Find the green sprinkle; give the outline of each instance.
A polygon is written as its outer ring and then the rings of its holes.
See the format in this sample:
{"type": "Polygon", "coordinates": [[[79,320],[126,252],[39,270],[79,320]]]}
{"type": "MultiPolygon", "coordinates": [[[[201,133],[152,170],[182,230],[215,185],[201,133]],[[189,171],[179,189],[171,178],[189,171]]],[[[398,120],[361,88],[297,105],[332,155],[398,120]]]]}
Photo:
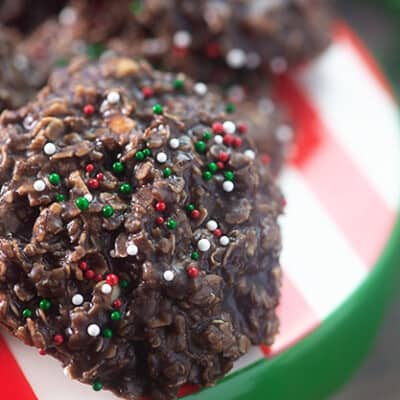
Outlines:
{"type": "Polygon", "coordinates": [[[176,90],[180,90],[184,88],[184,80],[182,79],[175,79],[174,83],[173,84],[173,85],[176,90]]]}
{"type": "Polygon", "coordinates": [[[63,194],[56,194],[55,198],[57,202],[61,202],[65,201],[65,195],[63,194]]]}
{"type": "Polygon", "coordinates": [[[54,61],[54,66],[57,68],[59,68],[67,66],[69,62],[68,58],[64,57],[60,57],[54,61]]]}
{"type": "Polygon", "coordinates": [[[39,308],[44,311],[48,311],[51,307],[51,301],[50,301],[46,299],[42,299],[39,304],[39,308]]]}
{"type": "Polygon", "coordinates": [[[123,164],[121,162],[117,161],[118,162],[114,162],[112,166],[113,171],[115,174],[119,174],[123,173],[125,168],[123,164]]]}
{"type": "Polygon", "coordinates": [[[196,261],[199,260],[200,256],[198,252],[197,251],[193,251],[191,254],[191,259],[196,261]]]}
{"type": "Polygon", "coordinates": [[[88,209],[89,207],[89,201],[84,197],[78,197],[75,202],[76,205],[79,210],[84,211],[88,209]]]}
{"type": "Polygon", "coordinates": [[[133,0],[130,5],[130,9],[131,11],[134,15],[138,15],[143,9],[143,0],[133,0]]]}
{"type": "Polygon", "coordinates": [[[137,151],[135,155],[135,159],[138,161],[143,161],[145,157],[144,153],[141,151],[137,151]]]}
{"type": "Polygon", "coordinates": [[[200,140],[195,143],[195,149],[200,153],[204,153],[206,150],[206,143],[203,141],[200,140]]]}
{"type": "Polygon", "coordinates": [[[109,218],[113,216],[114,214],[114,208],[110,205],[105,205],[102,210],[102,213],[105,218],[109,218]]]}
{"type": "Polygon", "coordinates": [[[103,331],[103,337],[108,338],[112,338],[113,334],[112,330],[109,328],[105,328],[103,331]]]}
{"type": "Polygon", "coordinates": [[[169,219],[166,224],[167,228],[171,230],[177,229],[176,228],[177,226],[177,222],[173,219],[169,219]]]}
{"type": "Polygon", "coordinates": [[[153,109],[153,113],[159,115],[163,114],[163,107],[159,104],[155,104],[152,109],[153,109]]]}
{"type": "Polygon", "coordinates": [[[212,133],[209,131],[205,131],[203,135],[203,139],[206,141],[210,140],[212,137],[212,133]]]}
{"type": "Polygon", "coordinates": [[[188,212],[190,213],[195,210],[195,205],[191,203],[190,204],[186,206],[187,213],[188,212]]]}
{"type": "Polygon", "coordinates": [[[99,382],[101,381],[96,380],[93,384],[92,386],[93,390],[97,392],[102,390],[103,388],[103,383],[99,382]]]}
{"type": "Polygon", "coordinates": [[[86,53],[89,59],[92,60],[97,60],[102,54],[106,49],[104,45],[100,43],[91,43],[93,44],[88,44],[86,48],[86,53]]]}
{"type": "Polygon", "coordinates": [[[132,192],[132,186],[128,183],[124,183],[122,184],[121,184],[119,189],[121,193],[126,194],[128,194],[132,192]]]}
{"type": "Polygon", "coordinates": [[[207,167],[210,172],[213,173],[213,174],[217,172],[218,168],[217,164],[215,162],[212,162],[208,163],[207,167]]]}
{"type": "Polygon", "coordinates": [[[129,282],[126,280],[120,280],[119,282],[119,286],[123,289],[125,289],[129,286],[129,282]]]}
{"type": "Polygon", "coordinates": [[[58,185],[60,183],[61,179],[59,174],[54,172],[48,176],[48,178],[49,182],[53,185],[58,185]]]}
{"type": "Polygon", "coordinates": [[[121,312],[117,311],[113,311],[110,316],[111,320],[114,321],[119,321],[121,318],[122,317],[121,312]]]}
{"type": "Polygon", "coordinates": [[[224,174],[226,180],[231,181],[235,180],[234,179],[234,173],[231,171],[226,171],[224,174]]]}
{"type": "Polygon", "coordinates": [[[228,113],[234,113],[236,109],[235,105],[232,103],[227,103],[225,107],[225,111],[228,113]]]}
{"type": "Polygon", "coordinates": [[[164,178],[167,178],[171,176],[172,174],[172,169],[168,167],[163,170],[163,174],[164,178]]]}
{"type": "Polygon", "coordinates": [[[149,148],[145,148],[143,151],[143,153],[146,157],[150,157],[152,154],[150,149],[149,148]]]}
{"type": "Polygon", "coordinates": [[[213,174],[209,171],[205,171],[202,175],[202,176],[205,181],[209,181],[213,178],[213,174]]]}
{"type": "Polygon", "coordinates": [[[30,318],[32,315],[32,311],[29,309],[24,309],[22,312],[23,319],[24,318],[30,318]]]}

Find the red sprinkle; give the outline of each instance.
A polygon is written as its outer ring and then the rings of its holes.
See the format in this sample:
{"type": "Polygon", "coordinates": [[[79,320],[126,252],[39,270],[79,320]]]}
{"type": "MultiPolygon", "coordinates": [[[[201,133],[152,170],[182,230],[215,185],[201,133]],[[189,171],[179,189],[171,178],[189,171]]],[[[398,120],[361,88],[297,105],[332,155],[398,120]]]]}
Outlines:
{"type": "Polygon", "coordinates": [[[218,169],[224,169],[225,165],[223,162],[219,161],[218,160],[217,165],[218,169]]]}
{"type": "Polygon", "coordinates": [[[95,276],[95,272],[92,270],[90,269],[86,271],[85,274],[86,279],[92,280],[95,276]]]}
{"type": "Polygon", "coordinates": [[[206,48],[206,53],[207,57],[213,59],[218,58],[221,54],[221,50],[219,44],[215,42],[213,42],[209,44],[208,45],[206,48]]]}
{"type": "Polygon", "coordinates": [[[79,267],[82,271],[86,271],[88,268],[88,263],[85,261],[80,261],[79,263],[79,267]]]}
{"type": "Polygon", "coordinates": [[[85,168],[86,172],[88,173],[92,173],[94,170],[94,165],[92,164],[87,164],[85,168]]]}
{"type": "Polygon", "coordinates": [[[43,356],[47,354],[45,350],[41,348],[39,349],[38,350],[39,355],[43,356]]]}
{"type": "Polygon", "coordinates": [[[94,106],[91,104],[86,104],[83,109],[84,114],[88,116],[90,116],[94,114],[95,110],[94,106]]]}
{"type": "Polygon", "coordinates": [[[142,89],[142,93],[145,98],[149,98],[149,97],[153,96],[154,92],[152,88],[150,87],[143,87],[142,89]]]}
{"type": "Polygon", "coordinates": [[[119,281],[119,279],[117,275],[113,274],[108,274],[106,278],[106,282],[112,286],[114,286],[118,285],[119,281]]]}
{"type": "Polygon", "coordinates": [[[236,137],[233,142],[233,147],[238,148],[242,145],[242,139],[238,137],[236,137]]]}
{"type": "Polygon", "coordinates": [[[201,214],[199,210],[196,209],[191,212],[191,216],[193,219],[197,219],[199,218],[201,214]]]}
{"type": "Polygon", "coordinates": [[[225,163],[226,162],[229,160],[229,154],[225,152],[220,152],[218,157],[220,161],[225,163]]]}
{"type": "Polygon", "coordinates": [[[213,231],[214,236],[218,237],[222,236],[222,232],[221,229],[218,228],[213,231]]]}
{"type": "Polygon", "coordinates": [[[243,123],[239,123],[238,125],[237,123],[237,128],[239,132],[239,133],[244,134],[247,132],[247,125],[243,123]]]}
{"type": "Polygon", "coordinates": [[[197,267],[193,266],[189,266],[187,270],[187,273],[190,278],[195,278],[199,275],[199,271],[197,267]]]}
{"type": "Polygon", "coordinates": [[[261,156],[261,160],[263,164],[268,165],[270,164],[271,160],[270,156],[267,154],[265,154],[261,156]]]}
{"type": "Polygon", "coordinates": [[[101,274],[97,274],[94,279],[95,279],[95,282],[99,282],[103,280],[103,276],[101,274]]]}
{"type": "Polygon", "coordinates": [[[114,308],[118,309],[122,307],[122,300],[118,298],[119,299],[114,300],[113,305],[114,308]]]}
{"type": "Polygon", "coordinates": [[[234,140],[234,137],[232,135],[228,134],[227,133],[224,137],[223,141],[224,143],[225,144],[229,146],[233,144],[234,140]]]}
{"type": "Polygon", "coordinates": [[[90,187],[92,189],[97,189],[99,186],[99,181],[96,179],[93,178],[88,181],[89,188],[90,187]]]}
{"type": "Polygon", "coordinates": [[[224,132],[223,124],[219,122],[214,122],[212,125],[212,129],[215,134],[223,134],[224,132]]]}
{"type": "Polygon", "coordinates": [[[64,337],[62,335],[58,334],[54,336],[53,339],[54,344],[58,346],[63,344],[64,340],[64,337]]]}
{"type": "Polygon", "coordinates": [[[104,178],[104,174],[102,172],[98,172],[100,173],[97,173],[96,178],[98,181],[102,181],[104,178]]]}
{"type": "Polygon", "coordinates": [[[173,53],[176,57],[180,58],[184,58],[188,54],[188,50],[189,49],[185,48],[174,47],[173,49],[173,53]]]}
{"type": "Polygon", "coordinates": [[[165,221],[166,220],[162,217],[160,216],[156,218],[156,223],[159,225],[163,225],[165,221]]]}
{"type": "Polygon", "coordinates": [[[162,212],[166,210],[166,203],[162,201],[156,203],[155,208],[157,211],[162,212]]]}

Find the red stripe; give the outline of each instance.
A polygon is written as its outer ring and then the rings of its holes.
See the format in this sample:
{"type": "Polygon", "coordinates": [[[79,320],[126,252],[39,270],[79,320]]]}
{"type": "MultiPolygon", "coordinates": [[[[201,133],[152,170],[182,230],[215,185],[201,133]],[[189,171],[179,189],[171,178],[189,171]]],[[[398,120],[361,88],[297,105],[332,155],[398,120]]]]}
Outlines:
{"type": "Polygon", "coordinates": [[[277,95],[287,106],[299,131],[299,135],[308,134],[315,138],[311,147],[299,147],[297,156],[293,162],[304,178],[307,184],[317,196],[328,213],[368,267],[373,267],[386,242],[395,220],[395,215],[387,206],[368,180],[353,162],[345,150],[327,128],[309,100],[295,82],[286,76],[277,83],[277,95]]]}
{"type": "Polygon", "coordinates": [[[5,400],[38,400],[22,372],[18,364],[4,341],[0,335],[0,371],[1,393],[1,398],[5,400]]]}

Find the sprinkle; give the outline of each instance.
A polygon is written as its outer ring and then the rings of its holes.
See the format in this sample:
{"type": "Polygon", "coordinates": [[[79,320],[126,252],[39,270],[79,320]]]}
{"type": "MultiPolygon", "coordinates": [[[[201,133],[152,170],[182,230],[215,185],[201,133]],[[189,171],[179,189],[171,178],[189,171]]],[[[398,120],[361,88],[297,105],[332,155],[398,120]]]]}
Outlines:
{"type": "Polygon", "coordinates": [[[23,318],[27,319],[28,318],[32,317],[32,312],[31,310],[26,308],[26,309],[23,310],[22,313],[23,318]]]}
{"type": "Polygon", "coordinates": [[[229,159],[229,154],[225,152],[220,152],[218,156],[218,159],[222,162],[226,163],[229,159]]]}
{"type": "Polygon", "coordinates": [[[103,284],[101,288],[101,292],[104,294],[110,294],[112,291],[112,286],[110,284],[106,283],[104,284],[103,284]]]}
{"type": "Polygon", "coordinates": [[[94,170],[94,165],[92,164],[87,164],[85,168],[86,172],[88,173],[92,173],[94,170]]]}
{"type": "Polygon", "coordinates": [[[154,114],[160,115],[163,114],[163,107],[159,104],[155,104],[152,109],[154,114]]]}
{"type": "Polygon", "coordinates": [[[46,143],[43,149],[44,153],[47,155],[52,155],[56,153],[56,147],[53,142],[49,142],[47,143],[46,143]]]}
{"type": "Polygon", "coordinates": [[[219,44],[215,42],[212,42],[208,44],[205,51],[208,58],[214,59],[219,57],[221,52],[220,46],[219,44]]]}
{"type": "Polygon", "coordinates": [[[101,282],[103,279],[103,275],[101,274],[96,274],[94,278],[95,282],[101,282]]]}
{"type": "Polygon", "coordinates": [[[231,146],[232,145],[234,141],[234,137],[230,134],[226,134],[223,138],[223,143],[228,146],[231,146]]]}
{"type": "Polygon", "coordinates": [[[229,66],[234,69],[239,69],[245,66],[247,59],[246,54],[242,49],[234,48],[229,51],[226,56],[226,61],[229,66]]]}
{"type": "Polygon", "coordinates": [[[214,138],[215,143],[218,144],[222,144],[223,142],[223,136],[219,135],[216,135],[214,138]]]}
{"type": "Polygon", "coordinates": [[[166,270],[165,272],[164,270],[163,276],[164,280],[168,281],[168,282],[173,280],[175,277],[175,273],[171,270],[166,270]]]}
{"type": "Polygon", "coordinates": [[[203,135],[203,140],[206,141],[210,140],[212,137],[212,133],[209,131],[205,131],[203,135]]]}
{"type": "Polygon", "coordinates": [[[39,308],[43,311],[48,311],[51,307],[51,301],[47,299],[42,299],[39,304],[39,308]]]}
{"type": "Polygon", "coordinates": [[[200,239],[197,244],[198,249],[202,252],[205,252],[209,250],[211,246],[211,244],[209,240],[207,239],[200,239]]]}
{"type": "Polygon", "coordinates": [[[129,244],[127,247],[127,254],[130,256],[136,256],[138,253],[138,247],[134,244],[129,244]]]}
{"type": "Polygon", "coordinates": [[[234,179],[234,173],[231,171],[226,171],[224,174],[225,179],[229,181],[233,181],[234,179]]]}
{"type": "Polygon", "coordinates": [[[155,209],[160,212],[164,212],[166,210],[166,206],[167,207],[165,202],[161,201],[160,201],[155,204],[155,209]]]}
{"type": "Polygon", "coordinates": [[[40,192],[44,191],[46,189],[46,185],[44,181],[42,180],[37,180],[33,183],[33,187],[35,191],[40,192]]]}
{"type": "Polygon", "coordinates": [[[110,205],[105,205],[102,210],[102,213],[105,218],[109,218],[113,216],[114,214],[114,208],[110,205]]]}
{"type": "Polygon", "coordinates": [[[163,225],[165,221],[165,219],[161,216],[160,216],[156,218],[156,221],[157,225],[163,225]]]}
{"type": "Polygon", "coordinates": [[[93,384],[92,387],[94,391],[100,391],[102,390],[104,386],[103,385],[100,381],[96,380],[93,384]]]}
{"type": "Polygon", "coordinates": [[[80,261],[79,263],[79,267],[82,271],[86,271],[88,268],[88,263],[85,261],[80,261]]]}
{"type": "Polygon", "coordinates": [[[225,166],[223,162],[219,161],[218,160],[217,165],[218,169],[221,170],[225,168],[225,166]]]}
{"type": "Polygon", "coordinates": [[[121,320],[122,316],[121,312],[119,311],[113,311],[110,316],[111,320],[113,321],[117,321],[121,320]]]}
{"type": "Polygon", "coordinates": [[[94,114],[95,110],[94,106],[91,104],[87,104],[83,107],[83,111],[85,115],[90,116],[94,114]]]}
{"type": "Polygon", "coordinates": [[[224,132],[224,128],[222,123],[218,122],[214,122],[212,125],[212,129],[215,134],[223,134],[224,132]]]}
{"type": "Polygon", "coordinates": [[[244,155],[250,159],[253,160],[255,159],[255,155],[256,156],[254,151],[250,149],[246,150],[245,149],[244,155]]]}
{"type": "Polygon", "coordinates": [[[247,125],[243,123],[239,123],[238,125],[237,123],[237,128],[239,132],[239,133],[244,134],[247,132],[247,125]]]}
{"type": "Polygon", "coordinates": [[[160,163],[165,163],[167,161],[167,157],[166,153],[162,152],[158,152],[156,156],[156,160],[160,163]]]}
{"type": "Polygon", "coordinates": [[[209,220],[206,225],[207,229],[212,232],[213,231],[218,228],[218,225],[216,221],[214,220],[209,220]]]}
{"type": "Polygon", "coordinates": [[[236,108],[234,104],[232,103],[227,103],[225,106],[225,111],[228,113],[234,113],[236,108]]]}
{"type": "Polygon", "coordinates": [[[89,207],[89,200],[84,197],[80,197],[76,199],[75,203],[77,208],[83,211],[87,210],[89,207]]]}
{"type": "Polygon", "coordinates": [[[219,243],[223,246],[227,246],[230,242],[229,238],[226,236],[221,236],[219,240],[219,243]]]}
{"type": "Polygon", "coordinates": [[[275,135],[280,142],[287,142],[292,140],[293,135],[293,131],[291,127],[287,125],[281,125],[277,130],[275,135]]]}
{"type": "Polygon", "coordinates": [[[242,139],[240,137],[236,137],[236,139],[235,137],[232,144],[234,148],[239,148],[242,144],[242,139]]]}
{"type": "Polygon", "coordinates": [[[163,170],[163,174],[164,178],[167,178],[171,176],[172,174],[172,169],[168,167],[163,170]]]}
{"type": "Polygon", "coordinates": [[[53,338],[53,343],[57,346],[59,346],[63,344],[64,342],[64,337],[60,334],[56,334],[53,338]]]}
{"type": "Polygon", "coordinates": [[[198,261],[200,257],[199,253],[197,251],[193,251],[191,254],[191,259],[196,260],[194,261],[198,261]]]}
{"type": "Polygon", "coordinates": [[[83,296],[80,294],[75,294],[72,298],[72,304],[76,306],[79,306],[83,304],[84,300],[83,296]]]}
{"type": "Polygon", "coordinates": [[[120,95],[119,93],[115,91],[111,91],[107,96],[107,102],[111,104],[115,104],[119,102],[120,100],[120,95]]]}
{"type": "Polygon", "coordinates": [[[154,92],[152,88],[150,87],[146,87],[142,88],[142,93],[144,97],[145,98],[147,99],[148,98],[152,96],[153,96],[154,92]]]}
{"type": "Polygon", "coordinates": [[[226,121],[223,123],[223,127],[224,131],[228,134],[231,134],[235,133],[236,129],[236,124],[231,121],[226,121]]]}
{"type": "Polygon", "coordinates": [[[143,152],[141,151],[137,151],[135,154],[135,159],[138,161],[143,161],[145,158],[145,156],[143,152]]]}
{"type": "Polygon", "coordinates": [[[199,210],[196,209],[192,211],[191,216],[194,219],[196,219],[200,218],[201,214],[199,210]]]}
{"type": "Polygon", "coordinates": [[[120,174],[124,171],[125,167],[124,166],[121,162],[117,161],[118,162],[114,162],[112,166],[112,169],[115,174],[120,174]]]}
{"type": "Polygon", "coordinates": [[[57,202],[61,202],[65,201],[65,195],[63,194],[56,194],[55,199],[57,202]]]}
{"type": "Polygon", "coordinates": [[[169,146],[173,149],[175,149],[179,148],[180,144],[179,139],[175,138],[171,138],[169,142],[169,146]]]}
{"type": "Polygon", "coordinates": [[[149,148],[145,148],[144,150],[143,148],[143,154],[147,157],[151,156],[151,154],[152,154],[150,149],[149,148]]]}
{"type": "Polygon", "coordinates": [[[119,189],[122,194],[128,194],[132,192],[132,186],[128,183],[124,183],[120,185],[119,189]]]}
{"type": "Polygon", "coordinates": [[[177,226],[177,222],[173,219],[169,219],[166,224],[167,228],[171,230],[177,229],[176,228],[177,226]]]}
{"type": "Polygon", "coordinates": [[[187,205],[186,208],[187,212],[191,213],[192,212],[195,210],[195,205],[191,203],[187,205]]]}
{"type": "Polygon", "coordinates": [[[118,285],[119,281],[119,279],[117,275],[113,274],[108,274],[106,277],[106,281],[108,285],[114,286],[118,285]]]}
{"type": "Polygon", "coordinates": [[[205,153],[206,149],[206,143],[204,141],[200,140],[195,143],[195,148],[197,151],[197,152],[201,153],[205,153]]]}
{"type": "Polygon", "coordinates": [[[114,300],[113,305],[113,307],[118,309],[122,307],[122,300],[118,298],[119,299],[114,300]]]}
{"type": "Polygon", "coordinates": [[[58,19],[60,24],[65,26],[69,26],[74,24],[76,22],[77,18],[77,14],[76,10],[72,7],[64,7],[59,14],[58,19]]]}
{"type": "Polygon", "coordinates": [[[87,330],[87,334],[92,337],[96,337],[100,335],[101,331],[100,327],[96,324],[92,324],[88,326],[87,330]]]}
{"type": "Polygon", "coordinates": [[[215,162],[211,162],[207,164],[207,166],[208,170],[212,173],[216,173],[218,169],[218,167],[216,163],[215,162]]]}
{"type": "Polygon", "coordinates": [[[38,348],[38,354],[42,356],[45,356],[47,354],[45,349],[40,348],[39,350],[38,348]]]}
{"type": "Polygon", "coordinates": [[[209,181],[213,178],[213,174],[209,171],[204,171],[206,172],[203,172],[202,176],[205,181],[209,181]]]}
{"type": "Polygon", "coordinates": [[[119,286],[124,289],[128,287],[129,286],[129,282],[126,280],[121,280],[119,286]]]}
{"type": "Polygon", "coordinates": [[[93,200],[93,195],[90,193],[86,193],[84,196],[84,198],[90,202],[93,200]]]}
{"type": "Polygon", "coordinates": [[[96,179],[100,181],[102,181],[104,178],[104,174],[101,172],[100,172],[96,174],[96,179]]]}
{"type": "Polygon", "coordinates": [[[267,154],[263,154],[261,157],[261,160],[264,165],[269,165],[271,161],[271,157],[267,154]]]}
{"type": "Polygon", "coordinates": [[[88,185],[91,189],[95,189],[99,188],[100,183],[99,182],[97,179],[93,178],[91,178],[90,180],[89,178],[88,185]]]}
{"type": "Polygon", "coordinates": [[[222,230],[218,228],[213,231],[213,235],[218,238],[218,237],[222,236],[222,230]]]}
{"type": "Polygon", "coordinates": [[[192,39],[191,35],[188,31],[182,30],[176,32],[173,37],[173,41],[174,45],[175,46],[179,48],[186,48],[190,46],[192,41],[192,39]]]}
{"type": "Polygon", "coordinates": [[[95,272],[92,270],[90,269],[86,271],[85,274],[85,278],[89,280],[91,280],[95,278],[95,272]]]}
{"type": "Polygon", "coordinates": [[[103,337],[108,338],[108,339],[112,338],[113,334],[112,330],[109,328],[105,328],[103,331],[103,337]]]}
{"type": "Polygon", "coordinates": [[[184,80],[182,79],[177,78],[176,80],[175,78],[173,85],[176,90],[180,90],[184,88],[184,80]]]}
{"type": "Polygon", "coordinates": [[[189,266],[187,270],[187,273],[189,277],[193,279],[197,277],[199,275],[199,271],[197,267],[193,266],[189,266]]]}
{"type": "Polygon", "coordinates": [[[203,96],[207,93],[208,89],[206,84],[202,82],[199,82],[194,85],[194,91],[197,95],[202,96],[203,96]]]}
{"type": "Polygon", "coordinates": [[[222,186],[224,191],[227,192],[232,192],[234,188],[234,186],[233,182],[229,181],[224,181],[222,186]]]}

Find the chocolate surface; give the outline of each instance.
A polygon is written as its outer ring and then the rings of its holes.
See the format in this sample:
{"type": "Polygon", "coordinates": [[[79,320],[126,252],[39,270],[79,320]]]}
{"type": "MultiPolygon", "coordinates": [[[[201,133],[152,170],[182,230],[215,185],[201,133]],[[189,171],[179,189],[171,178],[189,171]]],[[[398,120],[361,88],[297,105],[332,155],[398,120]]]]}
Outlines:
{"type": "Polygon", "coordinates": [[[279,327],[275,311],[279,300],[280,274],[279,257],[281,242],[277,219],[282,211],[282,197],[266,167],[260,160],[246,132],[248,127],[239,112],[226,115],[226,105],[219,95],[211,91],[199,91],[195,83],[183,75],[155,71],[146,63],[124,58],[106,58],[96,63],[76,60],[69,67],[56,71],[34,102],[16,111],[6,111],[1,115],[0,204],[0,320],[19,340],[61,360],[68,375],[99,390],[103,387],[127,399],[137,399],[141,394],[158,399],[173,399],[185,383],[209,386],[225,375],[252,344],[271,344],[279,327]]]}

